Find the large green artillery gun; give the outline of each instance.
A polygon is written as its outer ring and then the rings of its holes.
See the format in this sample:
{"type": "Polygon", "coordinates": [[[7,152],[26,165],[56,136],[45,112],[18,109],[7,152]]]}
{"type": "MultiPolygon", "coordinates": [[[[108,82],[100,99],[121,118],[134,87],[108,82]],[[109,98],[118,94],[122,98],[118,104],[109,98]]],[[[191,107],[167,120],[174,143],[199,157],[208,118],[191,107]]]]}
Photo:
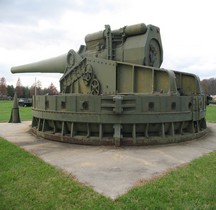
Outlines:
{"type": "Polygon", "coordinates": [[[117,30],[111,30],[109,25],[105,25],[105,30],[86,35],[85,40],[86,45],[81,45],[77,53],[73,49],[64,55],[35,63],[11,68],[12,73],[44,72],[53,73],[59,72],[63,74],[60,80],[61,94],[53,96],[49,95],[37,95],[33,97],[33,107],[32,132],[47,139],[80,144],[105,145],[148,145],[184,141],[200,137],[206,133],[206,122],[205,118],[206,106],[206,99],[201,87],[199,78],[193,74],[164,69],[160,69],[163,59],[163,51],[159,28],[152,25],[138,24],[130,26],[126,26],[117,30]]]}

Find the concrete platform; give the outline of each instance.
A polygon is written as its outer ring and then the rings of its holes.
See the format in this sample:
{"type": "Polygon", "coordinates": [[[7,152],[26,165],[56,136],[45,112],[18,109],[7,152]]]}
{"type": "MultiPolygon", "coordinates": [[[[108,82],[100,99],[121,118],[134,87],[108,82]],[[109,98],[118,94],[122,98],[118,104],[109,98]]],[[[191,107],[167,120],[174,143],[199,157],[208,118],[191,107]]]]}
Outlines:
{"type": "Polygon", "coordinates": [[[0,123],[0,136],[28,151],[36,155],[45,161],[53,165],[66,171],[74,176],[82,183],[84,183],[90,186],[96,191],[104,195],[113,199],[120,195],[125,193],[140,181],[142,180],[146,180],[163,173],[170,169],[189,162],[194,159],[205,154],[216,150],[216,124],[210,123],[208,126],[209,132],[206,136],[196,140],[175,144],[153,146],[131,147],[120,147],[120,148],[101,146],[89,146],[68,144],[46,140],[32,136],[29,132],[31,122],[27,121],[18,124],[8,123],[0,123]]]}

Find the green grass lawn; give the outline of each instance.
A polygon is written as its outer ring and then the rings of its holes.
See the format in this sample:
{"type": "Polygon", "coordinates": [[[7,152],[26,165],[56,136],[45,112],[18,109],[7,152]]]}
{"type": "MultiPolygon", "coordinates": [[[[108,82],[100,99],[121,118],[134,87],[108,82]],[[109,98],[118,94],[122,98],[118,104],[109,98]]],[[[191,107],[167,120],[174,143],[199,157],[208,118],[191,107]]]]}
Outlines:
{"type": "Polygon", "coordinates": [[[208,122],[216,122],[216,105],[210,104],[212,105],[210,105],[207,107],[206,118],[208,122]]]}
{"type": "MultiPolygon", "coordinates": [[[[0,100],[0,122],[8,122],[10,118],[11,114],[11,110],[13,106],[13,101],[0,100]]],[[[32,118],[32,110],[31,112],[32,107],[19,107],[19,110],[21,121],[31,120],[32,118]]]]}
{"type": "MultiPolygon", "coordinates": [[[[118,198],[114,201],[95,192],[89,187],[79,183],[76,179],[65,173],[46,163],[25,151],[1,138],[0,139],[0,210],[15,209],[107,209],[216,209],[216,152],[213,152],[193,161],[190,163],[174,170],[161,177],[147,183],[143,183],[131,190],[126,194],[118,198]]],[[[0,101],[0,122],[8,122],[12,106],[12,102],[4,101],[0,101]]],[[[216,106],[210,105],[207,109],[207,121],[216,122],[216,106]]],[[[31,107],[20,107],[21,120],[31,120],[31,107]]]]}
{"type": "Polygon", "coordinates": [[[193,161],[189,164],[170,172],[164,176],[148,183],[139,186],[131,190],[126,194],[113,201],[95,192],[90,188],[79,183],[73,178],[61,171],[14,145],[0,138],[0,209],[216,209],[216,178],[215,174],[216,170],[216,152],[211,153],[193,161]]]}

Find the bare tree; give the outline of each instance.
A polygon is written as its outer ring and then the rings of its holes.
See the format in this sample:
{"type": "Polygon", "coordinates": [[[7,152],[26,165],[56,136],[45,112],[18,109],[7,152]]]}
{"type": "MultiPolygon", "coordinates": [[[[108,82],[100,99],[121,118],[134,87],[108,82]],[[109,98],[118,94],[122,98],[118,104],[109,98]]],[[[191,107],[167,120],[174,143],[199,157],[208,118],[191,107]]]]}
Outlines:
{"type": "Polygon", "coordinates": [[[48,88],[48,93],[51,95],[57,95],[59,93],[57,89],[52,82],[48,88]]]}
{"type": "Polygon", "coordinates": [[[18,97],[22,97],[23,95],[23,86],[22,86],[20,78],[18,78],[16,85],[15,92],[16,90],[17,96],[18,97]]]}
{"type": "Polygon", "coordinates": [[[30,96],[37,95],[41,95],[43,91],[42,90],[42,85],[40,81],[38,80],[39,81],[35,81],[35,82],[30,88],[30,96]]]}
{"type": "Polygon", "coordinates": [[[207,94],[209,93],[208,85],[208,81],[209,80],[205,79],[201,81],[201,84],[203,89],[206,95],[207,94]]]}
{"type": "Polygon", "coordinates": [[[38,80],[36,83],[36,88],[38,96],[39,95],[41,95],[42,91],[42,85],[41,81],[38,80]]]}
{"type": "Polygon", "coordinates": [[[205,79],[201,81],[202,86],[204,90],[207,95],[216,95],[216,78],[212,78],[208,79],[205,79]]]}
{"type": "Polygon", "coordinates": [[[0,80],[0,94],[3,95],[7,95],[7,88],[6,81],[5,77],[1,77],[0,80]]]}

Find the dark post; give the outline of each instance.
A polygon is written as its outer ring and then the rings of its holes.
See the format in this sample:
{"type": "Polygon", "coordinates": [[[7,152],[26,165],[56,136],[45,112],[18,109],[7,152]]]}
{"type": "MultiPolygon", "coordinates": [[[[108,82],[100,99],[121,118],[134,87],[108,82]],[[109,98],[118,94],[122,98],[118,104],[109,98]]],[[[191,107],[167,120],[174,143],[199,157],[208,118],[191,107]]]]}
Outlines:
{"type": "Polygon", "coordinates": [[[19,109],[17,97],[16,91],[14,97],[14,102],[13,107],[11,111],[11,116],[9,122],[10,123],[21,123],[19,112],[19,109]]]}

